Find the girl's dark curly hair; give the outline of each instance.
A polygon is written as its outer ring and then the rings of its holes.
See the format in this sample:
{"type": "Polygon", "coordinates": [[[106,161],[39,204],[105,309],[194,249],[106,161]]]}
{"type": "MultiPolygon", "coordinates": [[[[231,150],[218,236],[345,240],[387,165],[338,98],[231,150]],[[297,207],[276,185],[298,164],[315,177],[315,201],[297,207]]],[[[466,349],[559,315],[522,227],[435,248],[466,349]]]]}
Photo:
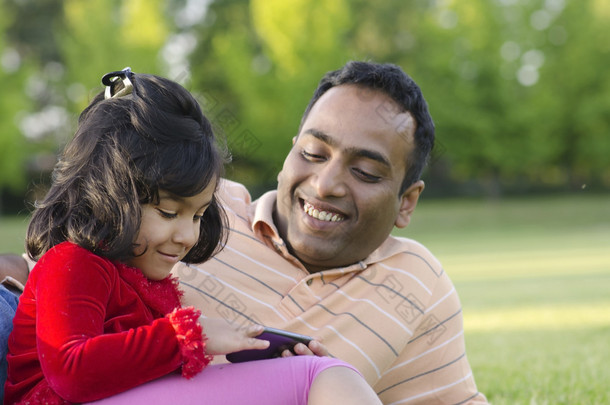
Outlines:
{"type": "MultiPolygon", "coordinates": [[[[157,76],[129,73],[134,91],[130,95],[105,99],[103,93],[98,94],[80,115],[78,128],[74,137],[67,145],[52,174],[52,184],[45,198],[37,204],[27,231],[26,244],[28,255],[35,260],[55,245],[64,241],[70,241],[108,259],[124,261],[133,257],[134,245],[141,222],[141,205],[159,202],[159,189],[181,197],[193,196],[204,190],[210,181],[218,181],[222,174],[225,155],[217,146],[210,122],[203,114],[198,103],[188,91],[175,82],[157,76]]],[[[202,219],[199,240],[183,260],[188,263],[203,262],[213,255],[223,244],[226,237],[226,216],[215,196],[202,219]]]]}

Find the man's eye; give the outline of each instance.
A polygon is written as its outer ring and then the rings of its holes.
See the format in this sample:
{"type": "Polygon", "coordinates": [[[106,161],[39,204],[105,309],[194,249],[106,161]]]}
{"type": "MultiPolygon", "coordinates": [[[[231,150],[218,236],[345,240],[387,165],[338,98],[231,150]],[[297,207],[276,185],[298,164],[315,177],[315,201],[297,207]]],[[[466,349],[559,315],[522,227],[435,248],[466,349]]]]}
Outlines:
{"type": "Polygon", "coordinates": [[[323,160],[323,156],[315,154],[310,153],[304,150],[301,153],[302,157],[307,160],[310,161],[316,161],[323,160]]]}
{"type": "Polygon", "coordinates": [[[353,170],[357,177],[366,182],[374,183],[379,181],[381,178],[380,176],[376,176],[368,173],[360,169],[354,168],[353,170]]]}
{"type": "Polygon", "coordinates": [[[177,214],[172,212],[168,212],[161,209],[157,209],[161,216],[165,218],[170,219],[176,218],[177,214]]]}

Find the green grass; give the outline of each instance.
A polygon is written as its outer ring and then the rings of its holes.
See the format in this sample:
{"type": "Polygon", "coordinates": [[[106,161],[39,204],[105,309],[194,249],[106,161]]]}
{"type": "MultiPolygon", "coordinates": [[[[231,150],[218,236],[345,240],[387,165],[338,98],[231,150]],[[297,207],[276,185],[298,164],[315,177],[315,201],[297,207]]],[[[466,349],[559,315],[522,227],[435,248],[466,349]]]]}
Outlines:
{"type": "Polygon", "coordinates": [[[463,305],[468,355],[480,390],[494,404],[599,404],[610,403],[608,384],[610,380],[610,225],[610,196],[580,196],[567,197],[503,200],[491,202],[466,200],[420,201],[409,227],[395,233],[419,240],[435,253],[455,283],[463,305]]]}
{"type": "Polygon", "coordinates": [[[0,253],[23,253],[24,249],[24,243],[25,235],[29,218],[25,216],[13,217],[0,217],[0,253]]]}
{"type": "MultiPolygon", "coordinates": [[[[455,283],[463,304],[468,355],[479,388],[493,404],[598,404],[610,403],[608,384],[610,380],[610,245],[610,195],[589,196],[583,195],[567,197],[504,200],[492,202],[469,200],[422,200],[414,213],[411,226],[395,233],[419,240],[436,254],[455,283]]],[[[0,218],[0,252],[22,252],[27,218],[0,218]]]]}

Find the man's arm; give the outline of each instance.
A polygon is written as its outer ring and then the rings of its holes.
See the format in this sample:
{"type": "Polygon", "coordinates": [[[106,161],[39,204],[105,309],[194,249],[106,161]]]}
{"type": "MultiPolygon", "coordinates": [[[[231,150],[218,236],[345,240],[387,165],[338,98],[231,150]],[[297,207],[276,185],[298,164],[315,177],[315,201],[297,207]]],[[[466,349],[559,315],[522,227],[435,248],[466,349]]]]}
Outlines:
{"type": "Polygon", "coordinates": [[[0,281],[4,280],[7,276],[12,278],[25,285],[29,274],[29,269],[28,265],[26,261],[22,256],[13,254],[0,254],[0,281]]]}
{"type": "Polygon", "coordinates": [[[439,404],[456,403],[472,405],[480,405],[488,403],[484,395],[477,390],[472,371],[467,359],[461,305],[457,294],[446,273],[442,272],[439,276],[439,280],[432,292],[431,299],[426,303],[422,313],[415,318],[411,324],[414,332],[408,343],[392,365],[386,369],[381,379],[374,387],[379,396],[386,403],[396,403],[410,399],[415,404],[439,404]]]}

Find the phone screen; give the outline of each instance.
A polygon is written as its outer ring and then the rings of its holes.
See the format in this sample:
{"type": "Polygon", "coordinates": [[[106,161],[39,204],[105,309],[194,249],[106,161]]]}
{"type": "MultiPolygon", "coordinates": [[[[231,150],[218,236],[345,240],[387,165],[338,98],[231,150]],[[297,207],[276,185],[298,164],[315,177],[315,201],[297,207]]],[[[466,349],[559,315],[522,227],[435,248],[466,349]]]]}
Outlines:
{"type": "Polygon", "coordinates": [[[227,360],[233,363],[266,359],[277,357],[279,357],[283,351],[287,349],[291,350],[298,343],[309,344],[313,338],[308,336],[302,335],[295,333],[274,328],[265,327],[264,331],[258,336],[256,338],[270,341],[270,344],[268,348],[260,350],[246,350],[227,354],[226,356],[227,360]]]}

